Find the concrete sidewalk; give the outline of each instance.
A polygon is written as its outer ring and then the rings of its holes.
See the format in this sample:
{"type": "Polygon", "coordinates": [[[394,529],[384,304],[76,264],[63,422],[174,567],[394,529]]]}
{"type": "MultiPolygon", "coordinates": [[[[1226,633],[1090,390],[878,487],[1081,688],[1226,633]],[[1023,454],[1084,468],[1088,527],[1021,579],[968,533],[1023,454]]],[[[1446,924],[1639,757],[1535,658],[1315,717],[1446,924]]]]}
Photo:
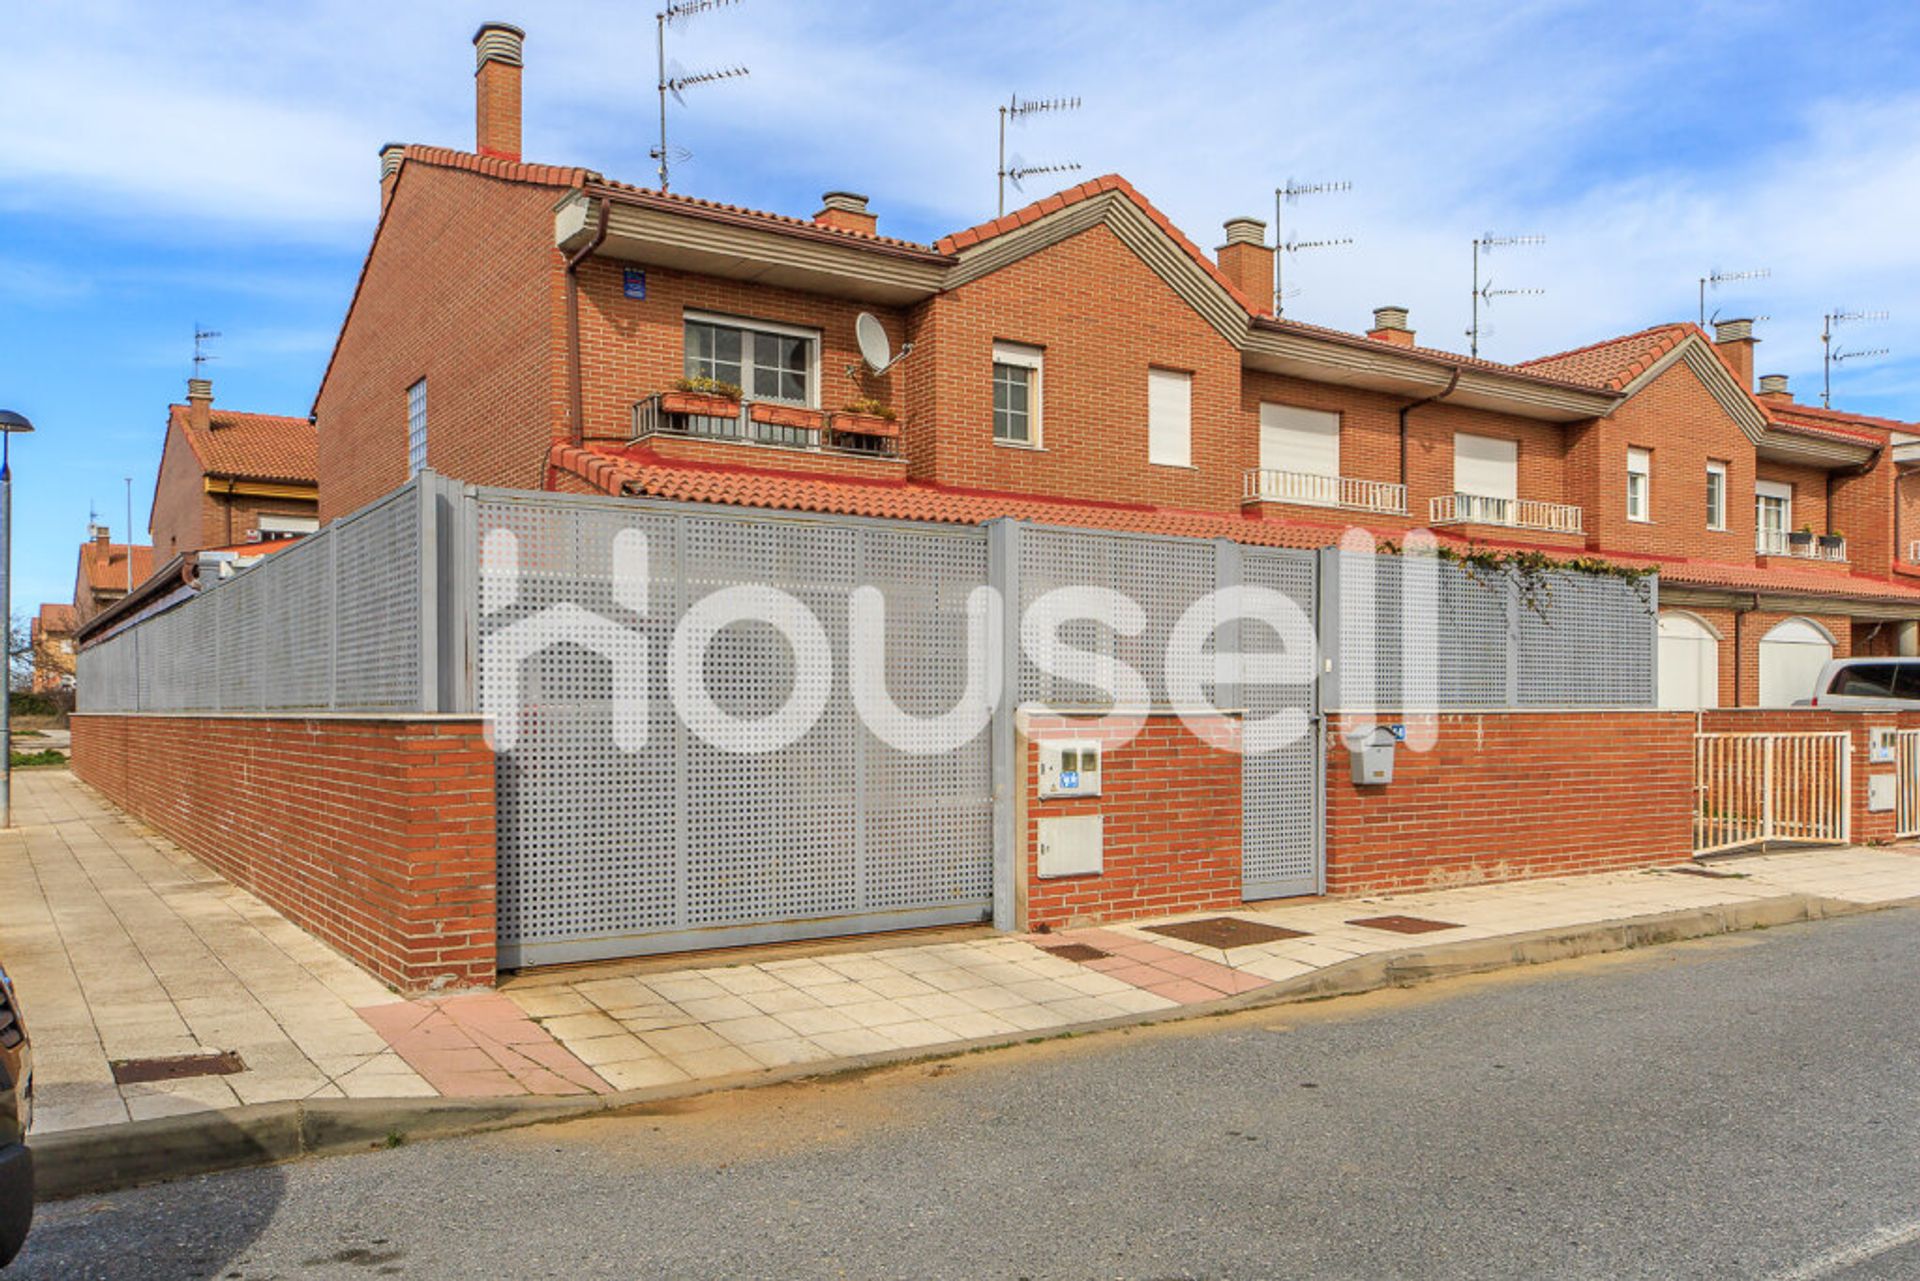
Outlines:
{"type": "Polygon", "coordinates": [[[0,837],[0,956],[17,979],[35,1041],[39,1135],[257,1103],[305,1100],[591,1098],[634,1089],[742,1082],[779,1071],[1035,1034],[1201,1006],[1295,982],[1354,960],[1430,950],[1434,945],[1603,926],[1668,914],[1817,900],[1868,907],[1920,898],[1920,851],[1905,847],[1802,850],[1692,868],[1534,881],[1356,900],[1297,900],[1173,920],[1016,938],[977,930],[775,949],[694,967],[656,959],[582,967],[509,979],[500,991],[403,1000],[263,904],[100,800],[63,770],[16,775],[16,830],[0,837]],[[211,1052],[237,1052],[243,1072],[116,1086],[115,1062],[211,1052]],[[1221,919],[1258,939],[1207,937],[1221,919]]]}

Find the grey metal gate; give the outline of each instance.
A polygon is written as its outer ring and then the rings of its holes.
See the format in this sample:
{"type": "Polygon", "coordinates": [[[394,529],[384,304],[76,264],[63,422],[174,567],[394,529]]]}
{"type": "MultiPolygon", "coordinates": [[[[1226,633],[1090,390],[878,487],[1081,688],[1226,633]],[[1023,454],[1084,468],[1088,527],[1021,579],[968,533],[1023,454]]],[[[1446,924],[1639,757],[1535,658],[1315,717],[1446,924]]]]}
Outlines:
{"type": "MultiPolygon", "coordinates": [[[[948,710],[963,692],[968,593],[987,579],[987,535],[979,528],[785,516],[640,502],[483,490],[477,494],[479,536],[487,557],[498,559],[508,530],[515,559],[511,601],[478,610],[480,644],[547,607],[567,602],[619,623],[649,647],[645,748],[627,751],[615,742],[612,665],[605,657],[563,642],[525,661],[518,743],[498,760],[499,937],[502,965],[515,966],[983,920],[992,890],[992,804],[987,733],[955,752],[912,756],[879,742],[855,714],[845,677],[850,662],[878,662],[879,655],[848,653],[848,601],[855,586],[872,585],[886,598],[888,689],[903,711],[924,716],[948,710]],[[775,586],[804,602],[824,627],[834,658],[834,685],[823,714],[794,745],[768,755],[719,751],[687,728],[671,705],[665,672],[671,633],[689,605],[727,586],[775,586]],[[645,536],[649,573],[644,612],[627,607],[615,585],[614,540],[626,530],[645,536]]],[[[794,681],[792,649],[770,625],[742,624],[722,629],[705,655],[714,700],[733,717],[764,716],[779,709],[794,681]]]]}
{"type": "MultiPolygon", "coordinates": [[[[1242,756],[1242,840],[1243,894],[1249,900],[1322,893],[1325,885],[1325,738],[1317,698],[1321,683],[1317,679],[1304,686],[1255,684],[1244,688],[1245,715],[1253,720],[1295,709],[1307,718],[1310,733],[1275,750],[1242,756]]],[[[1293,601],[1310,621],[1318,618],[1317,589],[1319,558],[1312,552],[1248,547],[1241,549],[1240,580],[1246,584],[1275,591],[1293,601]]],[[[1249,654],[1274,652],[1280,640],[1267,628],[1242,625],[1240,649],[1249,654]]]]}

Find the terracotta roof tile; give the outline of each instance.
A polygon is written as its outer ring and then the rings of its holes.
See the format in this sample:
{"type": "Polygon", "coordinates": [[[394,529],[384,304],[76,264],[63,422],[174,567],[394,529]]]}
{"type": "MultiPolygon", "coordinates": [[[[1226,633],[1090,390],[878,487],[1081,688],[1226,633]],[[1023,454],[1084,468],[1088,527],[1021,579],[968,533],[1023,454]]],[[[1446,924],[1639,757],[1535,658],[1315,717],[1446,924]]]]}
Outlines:
{"type": "Polygon", "coordinates": [[[44,635],[70,635],[77,626],[77,611],[73,605],[64,603],[43,603],[39,608],[37,621],[44,635]]]}
{"type": "MultiPolygon", "coordinates": [[[[80,546],[80,578],[93,590],[126,590],[129,546],[109,543],[104,546],[89,539],[80,546]]],[[[132,581],[137,585],[152,575],[152,547],[145,545],[135,545],[131,547],[133,569],[132,581]]]]}
{"type": "Polygon", "coordinates": [[[317,430],[308,419],[213,409],[210,415],[210,430],[200,431],[192,426],[187,405],[169,405],[169,425],[181,430],[206,475],[238,479],[312,485],[317,484],[317,430]]]}
{"type": "Polygon", "coordinates": [[[1522,362],[1516,367],[1525,371],[1549,374],[1574,382],[1614,391],[1622,390],[1691,334],[1700,334],[1698,327],[1691,324],[1667,324],[1552,355],[1522,362]]]}

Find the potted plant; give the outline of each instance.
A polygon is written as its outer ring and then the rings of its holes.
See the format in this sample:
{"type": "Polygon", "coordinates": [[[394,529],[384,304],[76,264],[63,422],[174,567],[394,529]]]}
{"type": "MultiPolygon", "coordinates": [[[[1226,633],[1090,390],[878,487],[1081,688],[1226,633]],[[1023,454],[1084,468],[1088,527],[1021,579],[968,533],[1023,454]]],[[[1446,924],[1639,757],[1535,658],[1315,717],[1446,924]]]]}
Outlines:
{"type": "Polygon", "coordinates": [[[1837,552],[1843,549],[1845,545],[1845,537],[1839,530],[1831,530],[1819,537],[1819,545],[1823,551],[1837,552]]]}
{"type": "Polygon", "coordinates": [[[708,377],[690,377],[677,380],[672,391],[661,393],[660,404],[662,412],[720,418],[737,418],[743,391],[739,385],[708,377]]]}
{"type": "Polygon", "coordinates": [[[1790,547],[1800,549],[1806,549],[1812,545],[1814,537],[1810,525],[1804,525],[1797,530],[1789,532],[1788,539],[1790,547]]]}
{"type": "Polygon", "coordinates": [[[836,435],[853,435],[878,438],[893,438],[899,435],[895,411],[885,403],[870,397],[853,400],[832,415],[832,426],[836,435]]]}

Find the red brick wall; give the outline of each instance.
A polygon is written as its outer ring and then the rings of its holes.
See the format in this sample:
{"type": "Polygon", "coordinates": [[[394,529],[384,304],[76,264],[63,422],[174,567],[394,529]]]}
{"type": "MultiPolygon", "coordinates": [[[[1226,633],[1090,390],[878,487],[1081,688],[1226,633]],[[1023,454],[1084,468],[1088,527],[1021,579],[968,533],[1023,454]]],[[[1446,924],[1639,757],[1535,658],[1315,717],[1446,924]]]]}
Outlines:
{"type": "Polygon", "coordinates": [[[1786,464],[1770,460],[1758,460],[1756,472],[1758,479],[1791,485],[1793,489],[1791,517],[1791,528],[1796,530],[1807,526],[1817,535],[1827,530],[1827,472],[1819,468],[1786,464]]]}
{"type": "Polygon", "coordinates": [[[155,551],[155,566],[163,565],[175,555],[212,545],[204,542],[204,510],[208,502],[203,483],[204,473],[183,433],[169,423],[150,513],[150,530],[155,551]]]}
{"type": "Polygon", "coordinates": [[[1893,522],[1894,487],[1897,470],[1889,450],[1882,450],[1873,468],[1863,474],[1834,473],[1830,515],[1831,526],[1847,538],[1848,567],[1853,573],[1889,579],[1895,557],[1893,522]]]}
{"type": "Polygon", "coordinates": [[[1340,894],[1409,890],[1624,869],[1685,860],[1691,851],[1693,713],[1555,712],[1547,713],[1441,715],[1436,747],[1426,752],[1398,749],[1393,783],[1365,788],[1354,784],[1340,719],[1329,731],[1327,807],[1329,893],[1340,894]]]}
{"type": "Polygon", "coordinates": [[[316,405],[322,520],[348,513],[404,483],[407,473],[407,389],[422,376],[428,379],[428,464],[445,475],[476,483],[540,489],[550,440],[566,430],[561,258],[553,243],[552,208],[563,188],[502,181],[469,172],[410,162],[401,171],[316,405]]]}
{"type": "Polygon", "coordinates": [[[399,990],[490,985],[494,981],[496,860],[493,758],[477,721],[77,715],[72,716],[73,767],[80,778],[399,990]]]}
{"type": "MultiPolygon", "coordinates": [[[[1593,425],[1580,480],[1590,544],[1604,549],[1750,564],[1754,554],[1754,487],[1756,458],[1751,440],[1683,361],[1675,363],[1607,418],[1593,425]],[[1626,518],[1627,449],[1644,448],[1651,452],[1651,520],[1643,524],[1626,518]],[[1709,460],[1727,463],[1726,531],[1707,528],[1706,467],[1709,460]]],[[[1803,517],[1799,492],[1795,493],[1795,522],[1814,517],[1810,508],[1803,517]]],[[[1797,468],[1793,479],[1807,483],[1797,468]]]]}
{"type": "Polygon", "coordinates": [[[1097,797],[1040,799],[1037,794],[1038,741],[1097,737],[1089,719],[1048,715],[1030,719],[1023,751],[1025,800],[1023,823],[1024,925],[1030,927],[1128,919],[1234,906],[1241,902],[1241,757],[1198,739],[1176,716],[1152,716],[1133,741],[1103,753],[1101,794],[1097,797]],[[1038,819],[1091,814],[1103,815],[1104,871],[1099,874],[1040,880],[1037,867],[1038,819]]]}
{"type": "Polygon", "coordinates": [[[1250,465],[1257,434],[1242,413],[1239,353],[1105,226],[1096,226],[925,303],[913,332],[926,342],[902,368],[909,378],[909,447],[914,474],[951,485],[1215,511],[1238,511],[1242,470],[1250,465]],[[1044,350],[1041,449],[996,445],[992,438],[992,344],[998,339],[1044,350]],[[1192,468],[1148,464],[1148,367],[1186,371],[1192,375],[1192,468]]]}

